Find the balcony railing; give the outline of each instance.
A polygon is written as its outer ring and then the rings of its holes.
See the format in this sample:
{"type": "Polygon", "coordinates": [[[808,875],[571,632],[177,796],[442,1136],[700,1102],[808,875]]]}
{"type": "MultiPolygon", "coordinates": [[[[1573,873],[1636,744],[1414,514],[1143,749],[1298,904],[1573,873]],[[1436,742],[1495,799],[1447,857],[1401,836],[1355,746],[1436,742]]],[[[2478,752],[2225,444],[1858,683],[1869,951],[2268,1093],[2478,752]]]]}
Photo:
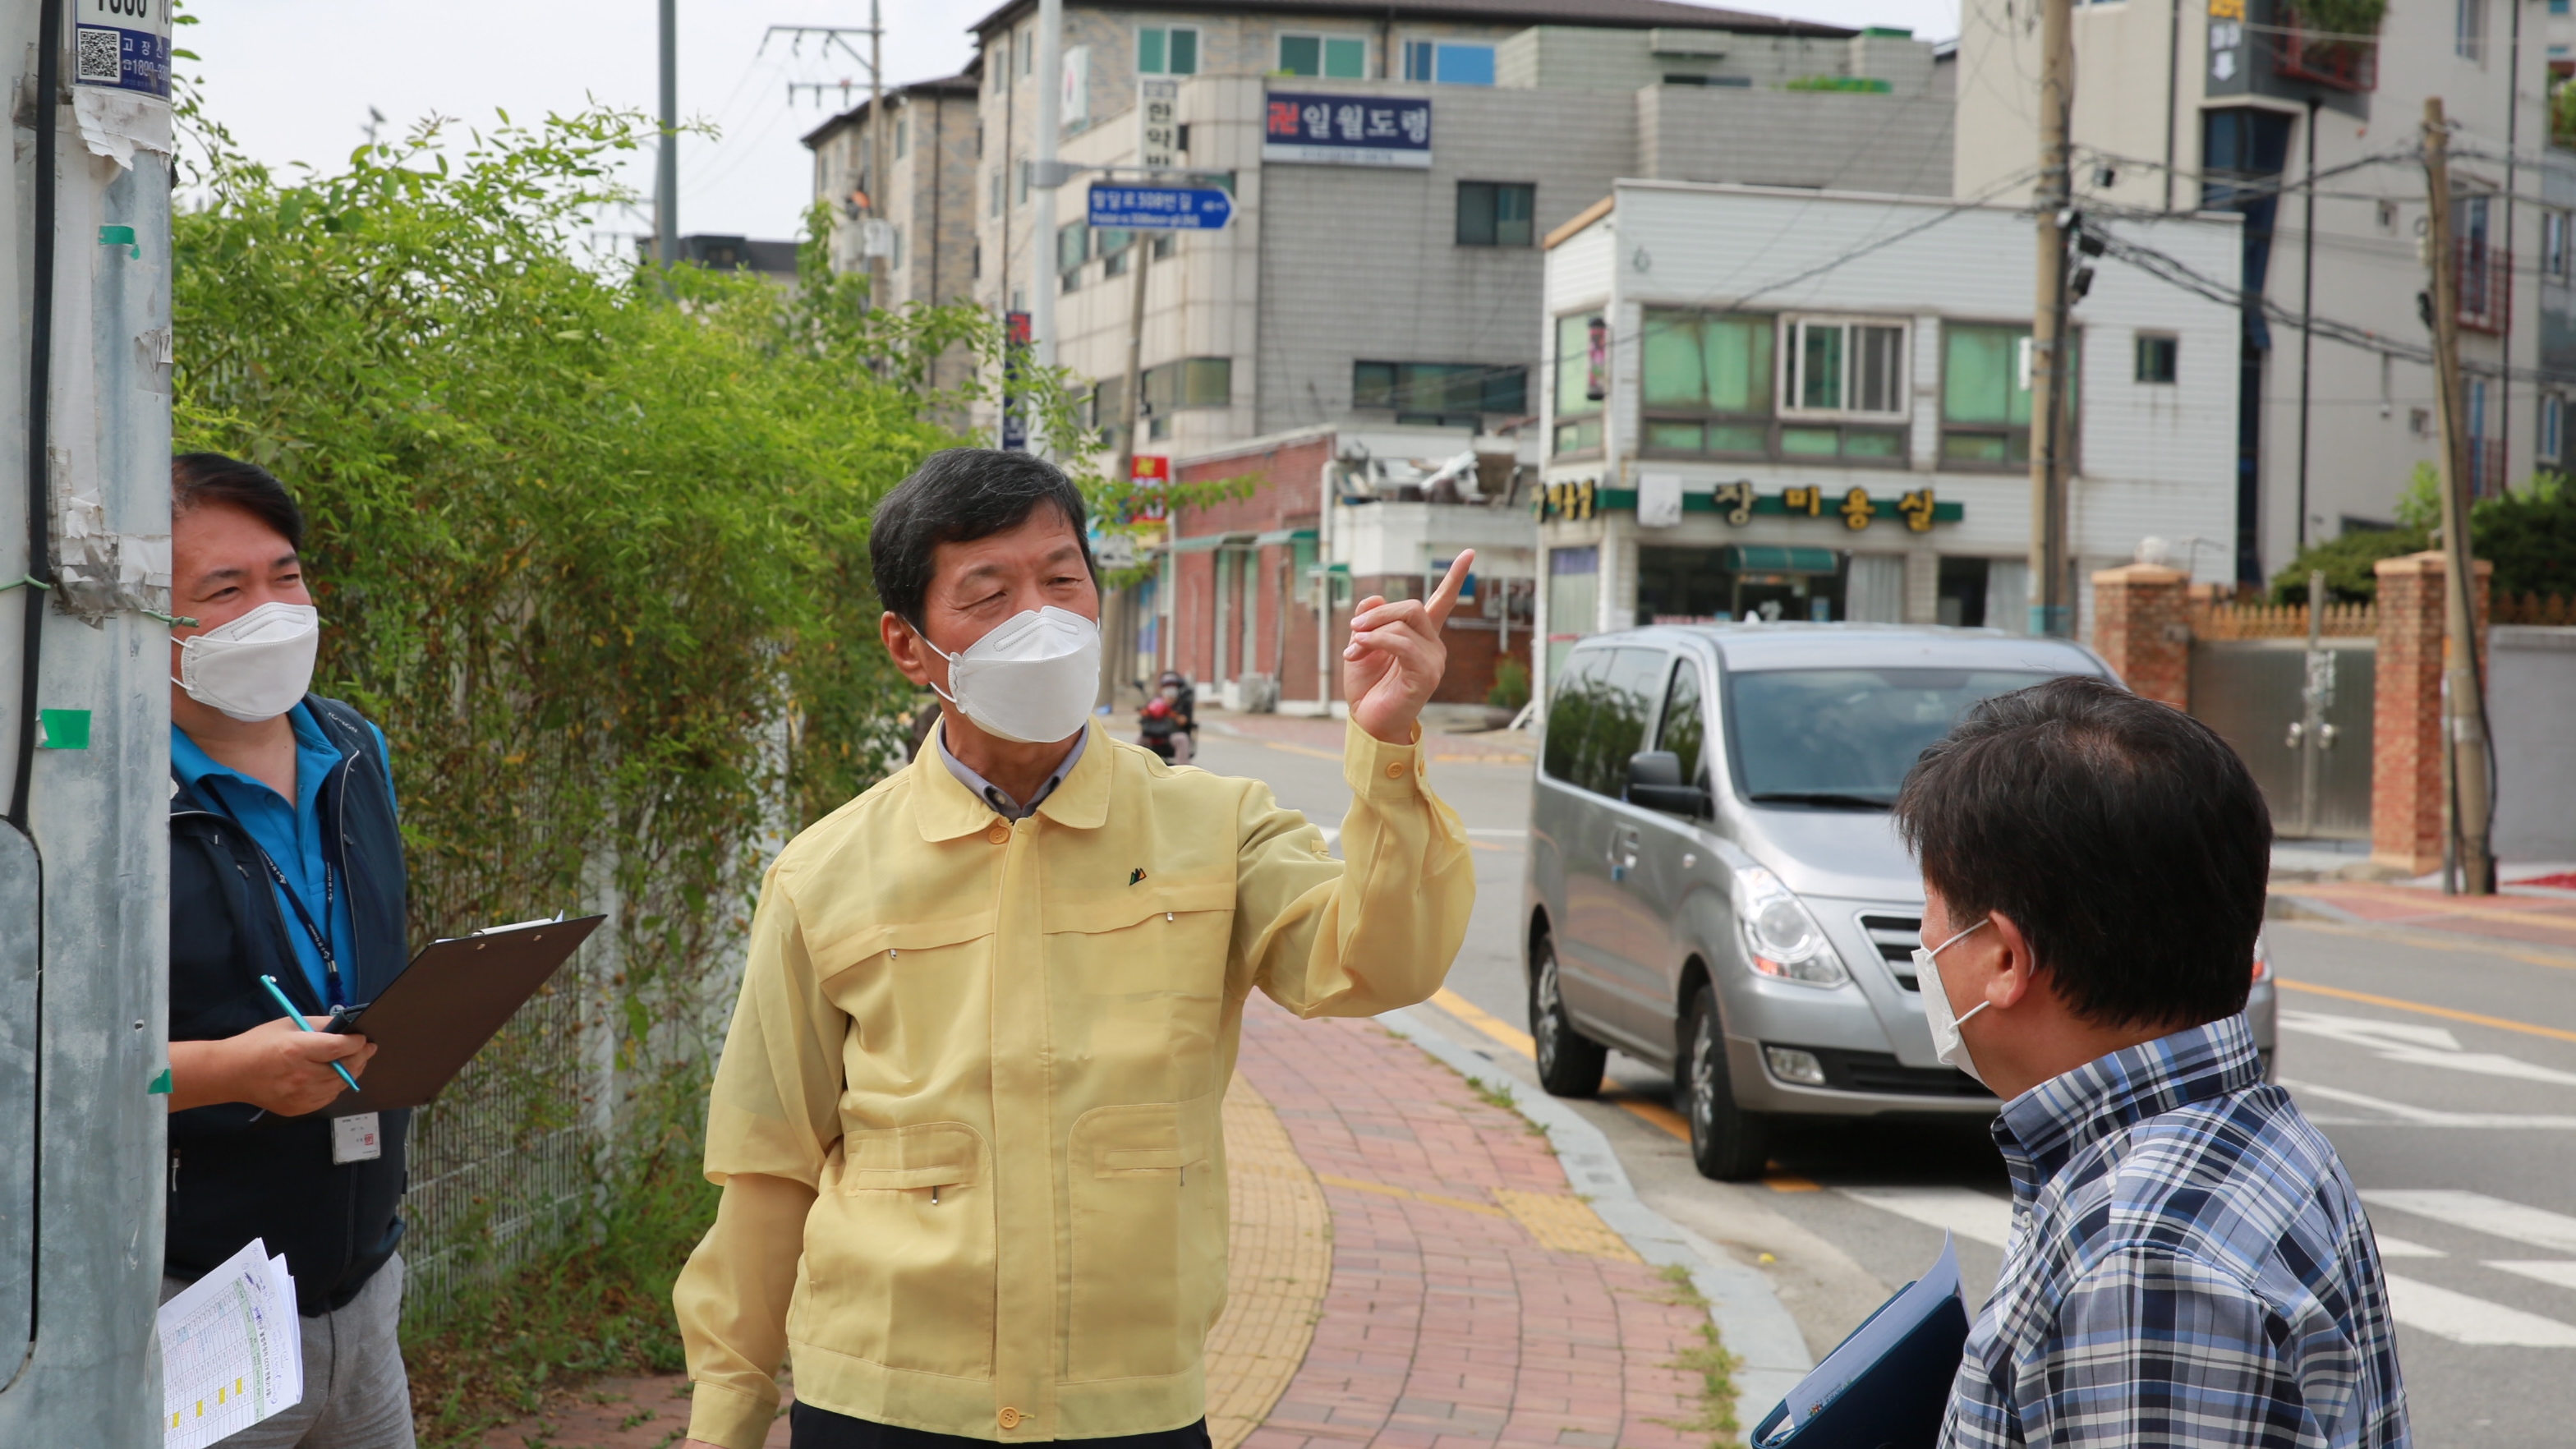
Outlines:
{"type": "Polygon", "coordinates": [[[2463,240],[2453,242],[2454,266],[2458,324],[2465,329],[2487,333],[2502,333],[2509,317],[2512,269],[2510,253],[2506,249],[2463,240]]]}
{"type": "Polygon", "coordinates": [[[2275,71],[2282,77],[2352,92],[2365,92],[2375,89],[2378,40],[2310,30],[2304,17],[2294,7],[2284,6],[2280,11],[2283,28],[2275,71]]]}

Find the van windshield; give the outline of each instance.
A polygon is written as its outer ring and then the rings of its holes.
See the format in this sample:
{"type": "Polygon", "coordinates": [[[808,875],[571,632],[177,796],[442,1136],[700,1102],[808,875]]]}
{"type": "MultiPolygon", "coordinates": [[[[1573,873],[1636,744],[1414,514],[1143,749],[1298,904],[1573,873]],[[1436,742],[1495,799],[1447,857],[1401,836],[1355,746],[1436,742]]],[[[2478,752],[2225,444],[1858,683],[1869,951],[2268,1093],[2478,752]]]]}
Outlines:
{"type": "Polygon", "coordinates": [[[1749,803],[1883,811],[1892,805],[1904,777],[1922,751],[1946,733],[1965,710],[1979,700],[2038,684],[2053,676],[2046,673],[1919,668],[1730,672],[1727,676],[1726,738],[1735,780],[1749,803]]]}

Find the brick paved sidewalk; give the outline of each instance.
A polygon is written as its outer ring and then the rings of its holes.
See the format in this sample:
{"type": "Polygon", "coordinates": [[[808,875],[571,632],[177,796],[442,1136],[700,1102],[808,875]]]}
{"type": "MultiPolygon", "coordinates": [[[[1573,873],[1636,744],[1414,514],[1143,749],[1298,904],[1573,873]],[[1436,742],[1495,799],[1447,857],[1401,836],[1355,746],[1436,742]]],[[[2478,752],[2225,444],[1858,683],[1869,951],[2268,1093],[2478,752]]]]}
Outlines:
{"type": "MultiPolygon", "coordinates": [[[[1712,1436],[1675,1427],[1701,1412],[1701,1378],[1675,1361],[1703,1341],[1704,1310],[1687,1304],[1574,1194],[1546,1139],[1512,1110],[1487,1103],[1458,1075],[1371,1021],[1298,1022],[1259,997],[1246,1010],[1239,1074],[1226,1104],[1232,1244],[1230,1304],[1210,1340],[1210,1429],[1218,1449],[1536,1449],[1698,1449],[1712,1436]]],[[[679,1379],[610,1380],[562,1395],[543,1415],[485,1436],[483,1449],[659,1449],[677,1442],[687,1408],[679,1379]]],[[[783,1417],[767,1440],[771,1449],[788,1443],[783,1417]]]]}
{"type": "Polygon", "coordinates": [[[2483,897],[2446,896],[2436,887],[2407,884],[2318,881],[2274,885],[2274,895],[2319,903],[2341,917],[2379,926],[2422,929],[2563,948],[2576,948],[2576,897],[2509,894],[2483,897]]]}

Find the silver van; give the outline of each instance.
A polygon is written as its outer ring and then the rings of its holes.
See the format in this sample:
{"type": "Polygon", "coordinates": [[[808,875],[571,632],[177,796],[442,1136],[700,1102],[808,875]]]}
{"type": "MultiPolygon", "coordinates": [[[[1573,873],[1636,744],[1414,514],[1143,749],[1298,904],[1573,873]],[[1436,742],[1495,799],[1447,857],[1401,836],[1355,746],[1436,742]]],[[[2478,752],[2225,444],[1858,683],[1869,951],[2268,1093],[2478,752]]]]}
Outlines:
{"type": "MultiPolygon", "coordinates": [[[[1919,872],[1895,833],[1888,807],[1912,762],[1974,702],[2066,674],[2114,677],[2098,656],[2070,642],[1943,627],[1764,624],[1653,627],[1584,639],[1570,654],[1552,690],[1532,804],[1524,911],[1529,1015],[1543,1086],[1559,1097],[1597,1092],[1610,1046],[1672,1074],[1700,1172],[1739,1181],[1763,1170],[1774,1129],[1789,1116],[1990,1115],[1999,1104],[1976,1080],[1936,1060],[1912,965],[1923,901],[1919,872]]],[[[2269,1075],[2274,1037],[2274,987],[2259,944],[2249,1014],[2269,1075]]]]}

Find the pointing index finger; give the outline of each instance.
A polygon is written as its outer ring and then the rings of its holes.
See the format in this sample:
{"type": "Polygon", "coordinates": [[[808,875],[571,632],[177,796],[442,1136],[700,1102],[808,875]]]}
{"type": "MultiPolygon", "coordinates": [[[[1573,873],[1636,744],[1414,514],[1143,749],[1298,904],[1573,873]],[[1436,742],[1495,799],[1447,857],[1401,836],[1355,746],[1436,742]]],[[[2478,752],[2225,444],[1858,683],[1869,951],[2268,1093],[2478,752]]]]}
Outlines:
{"type": "Polygon", "coordinates": [[[1474,549],[1463,550],[1454,560],[1446,575],[1427,603],[1426,610],[1435,631],[1443,625],[1455,606],[1475,557],[1474,549]]]}

